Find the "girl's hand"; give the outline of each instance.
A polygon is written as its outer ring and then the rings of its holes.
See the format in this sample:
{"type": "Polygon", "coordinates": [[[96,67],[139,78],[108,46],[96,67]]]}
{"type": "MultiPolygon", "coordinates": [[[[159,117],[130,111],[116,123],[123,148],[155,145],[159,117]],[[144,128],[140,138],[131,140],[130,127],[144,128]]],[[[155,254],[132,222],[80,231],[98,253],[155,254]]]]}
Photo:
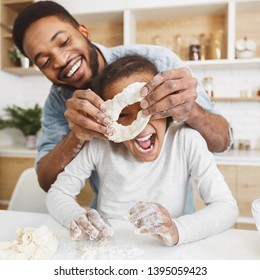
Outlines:
{"type": "Polygon", "coordinates": [[[106,219],[103,219],[98,212],[94,209],[89,209],[91,210],[88,210],[77,219],[72,221],[70,225],[70,235],[71,239],[80,241],[83,240],[95,240],[106,239],[112,237],[113,233],[113,230],[111,226],[106,219]]]}
{"type": "Polygon", "coordinates": [[[179,237],[177,229],[175,223],[173,222],[167,209],[166,209],[158,203],[146,202],[138,202],[134,207],[130,209],[129,214],[130,215],[129,219],[132,224],[137,228],[137,234],[148,234],[157,237],[164,245],[169,246],[177,245],[179,237]]]}

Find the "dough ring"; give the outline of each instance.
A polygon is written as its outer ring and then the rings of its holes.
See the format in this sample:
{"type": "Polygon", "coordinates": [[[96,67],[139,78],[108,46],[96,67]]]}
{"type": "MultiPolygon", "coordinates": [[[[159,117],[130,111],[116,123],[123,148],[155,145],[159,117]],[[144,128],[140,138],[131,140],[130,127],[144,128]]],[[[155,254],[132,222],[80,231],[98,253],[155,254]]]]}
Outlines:
{"type": "Polygon", "coordinates": [[[145,82],[139,83],[141,82],[136,82],[129,85],[125,88],[112,99],[105,101],[108,107],[106,114],[111,118],[112,122],[110,127],[114,128],[115,132],[112,136],[107,136],[109,140],[113,141],[117,143],[129,140],[135,138],[145,127],[149,121],[150,116],[143,116],[142,111],[138,111],[137,118],[130,125],[126,126],[121,125],[117,121],[121,112],[126,106],[142,101],[144,97],[140,96],[140,92],[141,88],[145,85],[145,82]]]}

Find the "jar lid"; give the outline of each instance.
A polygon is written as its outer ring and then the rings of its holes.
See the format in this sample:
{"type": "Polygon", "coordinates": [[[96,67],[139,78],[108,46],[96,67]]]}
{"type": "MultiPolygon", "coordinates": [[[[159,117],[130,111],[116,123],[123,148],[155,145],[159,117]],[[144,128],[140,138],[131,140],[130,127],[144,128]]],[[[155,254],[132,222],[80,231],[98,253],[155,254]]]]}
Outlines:
{"type": "Polygon", "coordinates": [[[235,47],[236,45],[236,50],[241,51],[247,51],[245,50],[254,51],[256,49],[256,45],[254,41],[253,40],[249,40],[245,37],[244,39],[241,39],[237,41],[235,47]]]}

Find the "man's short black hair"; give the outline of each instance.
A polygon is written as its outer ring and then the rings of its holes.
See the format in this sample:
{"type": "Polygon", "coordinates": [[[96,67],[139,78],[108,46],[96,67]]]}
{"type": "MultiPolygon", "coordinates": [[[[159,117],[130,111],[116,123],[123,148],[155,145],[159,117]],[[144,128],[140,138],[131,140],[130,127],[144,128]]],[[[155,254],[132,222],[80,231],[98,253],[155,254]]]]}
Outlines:
{"type": "Polygon", "coordinates": [[[55,16],[61,20],[67,22],[76,27],[80,26],[77,21],[65,8],[58,4],[52,1],[40,1],[32,4],[24,8],[18,15],[15,20],[13,30],[13,38],[15,44],[24,55],[26,55],[23,48],[23,44],[24,34],[31,24],[42,18],[50,16],[55,16]]]}

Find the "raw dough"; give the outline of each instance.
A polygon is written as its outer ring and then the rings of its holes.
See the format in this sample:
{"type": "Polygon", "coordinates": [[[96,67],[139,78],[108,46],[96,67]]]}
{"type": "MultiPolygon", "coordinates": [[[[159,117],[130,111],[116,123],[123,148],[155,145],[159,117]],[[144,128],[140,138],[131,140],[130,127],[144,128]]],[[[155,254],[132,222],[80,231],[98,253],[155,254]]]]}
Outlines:
{"type": "Polygon", "coordinates": [[[124,126],[116,122],[117,121],[122,110],[124,108],[127,106],[143,100],[143,98],[140,94],[140,90],[145,84],[145,82],[141,83],[137,82],[131,84],[124,88],[122,92],[115,95],[113,99],[110,99],[105,102],[109,108],[106,113],[112,120],[112,124],[110,126],[115,129],[115,133],[107,138],[117,143],[133,139],[143,130],[149,121],[150,116],[143,116],[142,111],[138,112],[136,120],[132,122],[132,124],[128,126],[124,126]]]}
{"type": "Polygon", "coordinates": [[[13,241],[3,242],[0,243],[0,260],[14,260],[18,259],[27,260],[44,260],[49,259],[53,256],[56,251],[58,247],[58,241],[54,233],[48,229],[48,227],[43,225],[39,228],[24,228],[18,229],[16,235],[17,235],[17,239],[13,241]]]}

